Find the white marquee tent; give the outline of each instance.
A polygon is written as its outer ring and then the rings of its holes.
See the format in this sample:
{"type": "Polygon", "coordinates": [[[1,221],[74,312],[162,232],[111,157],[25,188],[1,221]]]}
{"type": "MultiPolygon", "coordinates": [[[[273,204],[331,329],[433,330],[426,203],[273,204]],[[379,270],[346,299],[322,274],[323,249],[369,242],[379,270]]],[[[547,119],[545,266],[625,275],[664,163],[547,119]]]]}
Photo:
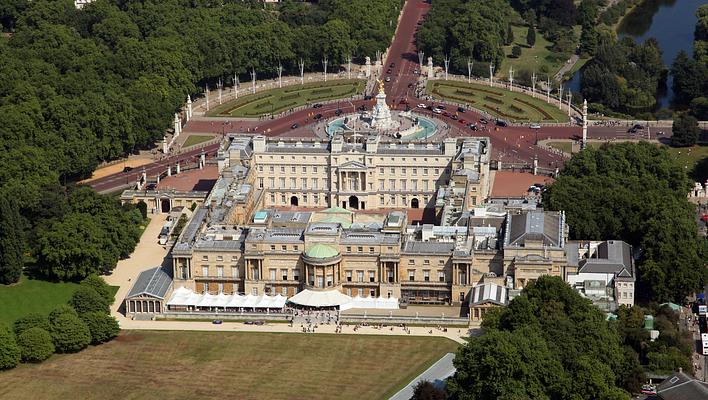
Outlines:
{"type": "Polygon", "coordinates": [[[198,294],[184,287],[180,287],[174,291],[167,303],[167,306],[188,306],[200,308],[208,308],[212,307],[225,308],[243,308],[266,309],[279,309],[284,308],[287,298],[279,294],[275,296],[270,296],[266,295],[256,296],[250,294],[246,295],[228,295],[221,293],[217,295],[207,294],[198,294]]]}

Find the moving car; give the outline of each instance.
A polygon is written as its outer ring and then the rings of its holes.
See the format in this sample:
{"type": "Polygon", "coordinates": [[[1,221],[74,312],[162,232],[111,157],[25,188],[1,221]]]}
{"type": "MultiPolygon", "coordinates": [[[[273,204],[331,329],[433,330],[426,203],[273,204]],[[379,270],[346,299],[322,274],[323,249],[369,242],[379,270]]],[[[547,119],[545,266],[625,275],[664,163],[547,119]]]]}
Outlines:
{"type": "Polygon", "coordinates": [[[223,323],[223,321],[218,319],[216,319],[212,321],[212,325],[213,324],[219,325],[223,323]]]}
{"type": "Polygon", "coordinates": [[[443,111],[441,109],[437,108],[433,108],[432,111],[433,113],[437,114],[441,114],[443,111]]]}
{"type": "Polygon", "coordinates": [[[474,124],[470,124],[469,127],[472,131],[477,131],[478,129],[477,125],[473,123],[474,124]]]}
{"type": "Polygon", "coordinates": [[[127,166],[125,168],[124,166],[123,172],[129,172],[133,170],[133,167],[127,166]]]}
{"type": "Polygon", "coordinates": [[[457,110],[458,112],[463,113],[465,112],[465,109],[462,107],[458,107],[457,110]]]}
{"type": "Polygon", "coordinates": [[[318,120],[322,118],[322,114],[318,113],[319,114],[316,114],[313,118],[316,120],[318,120]]]}
{"type": "Polygon", "coordinates": [[[387,74],[391,74],[392,73],[392,69],[389,68],[387,71],[387,74]]]}
{"type": "Polygon", "coordinates": [[[426,105],[421,103],[422,104],[418,104],[417,107],[417,108],[424,109],[428,107],[426,105]]]}
{"type": "Polygon", "coordinates": [[[506,121],[499,119],[496,120],[496,125],[501,126],[499,127],[504,127],[508,126],[508,123],[506,121]]]}
{"type": "Polygon", "coordinates": [[[481,123],[486,125],[486,123],[487,125],[489,121],[484,118],[482,118],[478,121],[481,123]]]}
{"type": "Polygon", "coordinates": [[[539,129],[541,128],[540,124],[539,124],[534,123],[529,125],[530,129],[539,129]]]}
{"type": "Polygon", "coordinates": [[[313,105],[313,108],[321,108],[323,105],[321,103],[317,103],[313,105]]]}
{"type": "Polygon", "coordinates": [[[458,120],[458,116],[453,114],[453,115],[450,116],[450,118],[454,120],[458,120]]]}
{"type": "Polygon", "coordinates": [[[390,82],[391,80],[391,78],[390,77],[386,77],[385,80],[385,82],[390,82]]]}
{"type": "Polygon", "coordinates": [[[296,123],[295,123],[291,125],[291,129],[296,129],[300,126],[296,123]]]}

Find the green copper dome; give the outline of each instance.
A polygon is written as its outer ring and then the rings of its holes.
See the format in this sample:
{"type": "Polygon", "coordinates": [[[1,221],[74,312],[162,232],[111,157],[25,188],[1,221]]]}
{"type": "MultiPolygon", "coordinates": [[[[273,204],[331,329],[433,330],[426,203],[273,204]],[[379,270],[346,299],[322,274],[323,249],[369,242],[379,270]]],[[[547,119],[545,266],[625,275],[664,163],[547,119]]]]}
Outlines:
{"type": "Polygon", "coordinates": [[[328,258],[335,257],[340,253],[336,249],[330,246],[322,244],[316,244],[309,248],[305,253],[306,256],[312,258],[323,259],[328,258]]]}
{"type": "Polygon", "coordinates": [[[346,209],[339,207],[331,207],[320,212],[327,213],[342,213],[351,214],[352,212],[346,209]]]}

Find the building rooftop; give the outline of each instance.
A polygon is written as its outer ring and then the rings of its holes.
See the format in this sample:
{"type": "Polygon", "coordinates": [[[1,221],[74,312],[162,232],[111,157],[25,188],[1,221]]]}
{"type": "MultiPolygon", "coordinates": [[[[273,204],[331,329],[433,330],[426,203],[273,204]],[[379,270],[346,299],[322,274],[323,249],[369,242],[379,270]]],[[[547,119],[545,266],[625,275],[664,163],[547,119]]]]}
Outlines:
{"type": "Polygon", "coordinates": [[[634,278],[634,272],[633,263],[630,245],[622,241],[612,240],[602,242],[598,245],[596,251],[589,257],[578,261],[579,268],[578,273],[591,273],[614,274],[618,277],[625,278],[634,278]]]}
{"type": "Polygon", "coordinates": [[[455,242],[437,242],[435,241],[425,242],[413,240],[407,240],[403,249],[403,253],[414,254],[451,254],[455,248],[455,242]]]}
{"type": "Polygon", "coordinates": [[[478,305],[486,303],[491,303],[504,306],[508,304],[508,297],[507,288],[490,282],[477,285],[473,289],[470,298],[470,306],[478,305]]]}
{"type": "Polygon", "coordinates": [[[305,251],[305,255],[311,258],[322,259],[335,257],[339,255],[339,251],[331,246],[319,243],[312,246],[305,251]]]}
{"type": "Polygon", "coordinates": [[[657,393],[660,398],[664,400],[687,400],[708,399],[708,384],[702,382],[690,377],[683,372],[679,371],[662,382],[657,388],[657,393]]]}
{"type": "Polygon", "coordinates": [[[131,298],[139,296],[147,296],[164,299],[172,283],[172,277],[161,267],[156,267],[151,269],[141,272],[133,285],[126,298],[131,298]]]}
{"type": "Polygon", "coordinates": [[[543,246],[559,248],[564,247],[564,228],[565,220],[563,212],[556,212],[540,211],[531,211],[521,214],[510,214],[507,219],[507,223],[505,235],[505,246],[526,247],[528,241],[536,242],[541,241],[543,246]]]}

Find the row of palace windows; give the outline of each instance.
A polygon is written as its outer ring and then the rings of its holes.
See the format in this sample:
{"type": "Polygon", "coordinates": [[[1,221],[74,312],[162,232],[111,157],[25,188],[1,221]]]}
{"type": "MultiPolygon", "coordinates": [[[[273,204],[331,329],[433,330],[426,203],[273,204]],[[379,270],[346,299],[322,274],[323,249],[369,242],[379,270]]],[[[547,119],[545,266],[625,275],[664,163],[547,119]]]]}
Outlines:
{"type": "Polygon", "coordinates": [[[215,268],[216,275],[210,275],[210,267],[206,265],[201,266],[202,277],[227,277],[237,279],[240,277],[239,271],[239,267],[235,265],[231,266],[230,269],[231,274],[227,276],[225,273],[226,268],[221,265],[217,265],[215,268]]]}
{"type": "MultiPolygon", "coordinates": [[[[390,157],[390,161],[395,162],[401,162],[405,163],[412,162],[417,162],[419,161],[417,157],[408,158],[404,157],[390,157]]],[[[304,155],[295,157],[297,156],[292,155],[290,159],[293,160],[308,160],[308,156],[304,155]]],[[[421,159],[424,162],[434,161],[435,162],[439,162],[441,161],[439,157],[435,157],[431,159],[425,157],[421,159]]],[[[318,156],[311,156],[313,161],[323,161],[324,157],[318,156]]],[[[379,162],[384,162],[385,158],[380,156],[378,159],[379,162]]],[[[273,160],[275,159],[273,155],[268,155],[268,160],[273,160]]],[[[368,157],[369,164],[373,163],[373,157],[368,157]]],[[[285,159],[285,155],[280,155],[279,157],[280,161],[285,159]]],[[[351,161],[350,157],[343,157],[345,162],[347,161],[351,161]]],[[[363,161],[358,156],[354,161],[363,161]]],[[[335,156],[334,160],[335,164],[339,159],[335,156]]],[[[443,159],[443,161],[447,161],[449,159],[443,159]]],[[[258,160],[262,159],[258,156],[258,160]]]]}
{"type": "MultiPolygon", "coordinates": [[[[379,190],[386,191],[395,191],[393,190],[405,191],[409,190],[413,191],[417,191],[420,189],[426,191],[435,190],[436,186],[434,180],[421,180],[422,184],[419,188],[419,180],[414,179],[410,180],[406,179],[388,179],[388,186],[386,186],[386,179],[379,179],[379,190]]],[[[370,189],[372,184],[370,183],[370,189]]]]}

